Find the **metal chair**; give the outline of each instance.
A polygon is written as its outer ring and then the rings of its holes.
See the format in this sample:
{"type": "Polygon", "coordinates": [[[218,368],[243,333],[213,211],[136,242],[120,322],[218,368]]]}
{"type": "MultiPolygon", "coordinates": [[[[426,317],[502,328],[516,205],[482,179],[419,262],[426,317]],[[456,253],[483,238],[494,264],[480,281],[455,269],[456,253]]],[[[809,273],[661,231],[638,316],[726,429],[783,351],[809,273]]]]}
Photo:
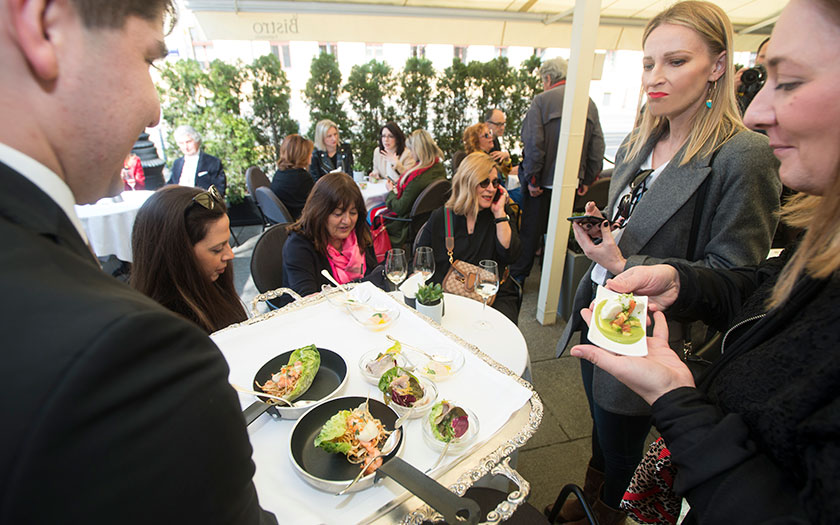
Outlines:
{"type": "MultiPolygon", "coordinates": [[[[270,181],[263,171],[258,166],[251,166],[246,170],[245,177],[246,185],[248,192],[254,199],[256,202],[256,189],[260,187],[270,187],[270,181]]],[[[260,208],[258,207],[261,217],[263,220],[262,228],[264,232],[267,222],[265,216],[260,208]]]]}
{"type": "Polygon", "coordinates": [[[292,215],[288,209],[269,187],[264,186],[256,188],[256,199],[258,206],[265,217],[270,224],[287,223],[294,222],[292,215]]]}
{"type": "Polygon", "coordinates": [[[393,220],[403,222],[409,222],[409,232],[407,244],[413,243],[417,236],[421,227],[425,224],[434,210],[443,206],[449,198],[451,191],[451,181],[445,179],[441,179],[433,182],[422,191],[413,204],[410,214],[407,218],[394,217],[385,215],[381,216],[385,220],[393,220]]]}
{"type": "MultiPolygon", "coordinates": [[[[259,292],[263,293],[283,287],[283,275],[282,271],[283,257],[283,248],[288,236],[286,223],[271,225],[261,235],[254,246],[250,264],[250,270],[255,286],[259,292]]],[[[282,306],[278,301],[273,302],[268,302],[270,308],[276,308],[282,306]]]]}
{"type": "Polygon", "coordinates": [[[548,517],[548,521],[553,524],[557,518],[562,507],[565,502],[573,492],[582,505],[587,521],[592,525],[598,525],[598,521],[593,512],[589,504],[584,497],[582,489],[578,485],[570,483],[564,486],[561,490],[556,500],[548,517]]]}

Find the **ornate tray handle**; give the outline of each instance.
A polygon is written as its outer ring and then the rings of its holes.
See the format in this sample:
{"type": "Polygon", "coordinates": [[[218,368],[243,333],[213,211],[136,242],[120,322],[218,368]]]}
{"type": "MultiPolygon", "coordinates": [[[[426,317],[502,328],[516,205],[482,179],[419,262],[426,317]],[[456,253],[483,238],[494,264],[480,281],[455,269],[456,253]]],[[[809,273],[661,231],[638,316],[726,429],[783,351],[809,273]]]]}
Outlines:
{"type": "MultiPolygon", "coordinates": [[[[494,475],[503,475],[517,485],[517,489],[508,494],[507,498],[501,502],[491,511],[487,514],[486,520],[479,525],[493,525],[509,519],[514,513],[528,498],[530,491],[530,483],[526,480],[514,469],[510,465],[510,457],[505,457],[488,472],[494,475]]],[[[430,507],[426,505],[406,516],[401,523],[405,525],[418,525],[426,521],[436,522],[443,520],[443,516],[430,507]]],[[[463,496],[467,489],[475,480],[465,483],[460,479],[448,488],[460,496],[463,496]]]]}
{"type": "Polygon", "coordinates": [[[288,294],[296,301],[303,299],[299,294],[292,289],[281,287],[256,296],[251,303],[251,311],[253,316],[255,317],[259,316],[259,312],[257,309],[257,305],[261,302],[266,302],[272,299],[274,299],[284,294],[288,294]]]}

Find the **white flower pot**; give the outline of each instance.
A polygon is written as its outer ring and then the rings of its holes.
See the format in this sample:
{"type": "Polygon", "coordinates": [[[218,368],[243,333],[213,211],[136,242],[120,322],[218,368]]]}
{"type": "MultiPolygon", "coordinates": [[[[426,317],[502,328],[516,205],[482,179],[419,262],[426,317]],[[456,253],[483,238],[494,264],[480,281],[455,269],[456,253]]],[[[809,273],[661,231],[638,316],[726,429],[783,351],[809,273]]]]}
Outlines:
{"type": "Polygon", "coordinates": [[[440,324],[443,314],[443,301],[442,299],[433,305],[427,305],[421,304],[418,300],[416,303],[416,307],[417,311],[427,316],[439,324],[440,324]]]}

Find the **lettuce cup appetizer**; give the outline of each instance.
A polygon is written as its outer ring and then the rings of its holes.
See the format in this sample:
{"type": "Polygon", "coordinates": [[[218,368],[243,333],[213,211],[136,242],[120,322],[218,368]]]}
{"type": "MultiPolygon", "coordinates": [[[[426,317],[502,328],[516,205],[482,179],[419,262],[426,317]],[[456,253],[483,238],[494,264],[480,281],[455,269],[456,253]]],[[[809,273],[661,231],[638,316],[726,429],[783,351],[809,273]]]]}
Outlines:
{"type": "Polygon", "coordinates": [[[329,453],[344,454],[350,463],[359,464],[359,468],[365,468],[364,475],[370,474],[380,467],[382,463],[381,453],[380,449],[391,432],[385,429],[380,420],[373,417],[367,407],[365,402],[353,410],[341,410],[330,418],[323,426],[314,441],[314,445],[329,453]]]}
{"type": "Polygon", "coordinates": [[[423,426],[427,442],[435,448],[440,450],[449,443],[451,449],[463,448],[474,440],[478,433],[478,421],[474,413],[468,409],[457,405],[453,401],[444,400],[433,405],[423,426]]]}
{"type": "Polygon", "coordinates": [[[403,367],[393,367],[385,372],[381,377],[378,383],[379,390],[383,392],[384,402],[395,410],[400,416],[411,410],[410,419],[419,417],[430,409],[437,397],[437,390],[434,383],[424,378],[418,378],[403,367]]]}
{"type": "MultiPolygon", "coordinates": [[[[255,383],[263,392],[284,398],[291,402],[303,395],[310,387],[320,367],[321,359],[319,351],[314,344],[294,350],[290,356],[288,364],[284,365],[263,384],[255,383]]],[[[267,399],[266,403],[283,405],[281,401],[267,399]]]]}

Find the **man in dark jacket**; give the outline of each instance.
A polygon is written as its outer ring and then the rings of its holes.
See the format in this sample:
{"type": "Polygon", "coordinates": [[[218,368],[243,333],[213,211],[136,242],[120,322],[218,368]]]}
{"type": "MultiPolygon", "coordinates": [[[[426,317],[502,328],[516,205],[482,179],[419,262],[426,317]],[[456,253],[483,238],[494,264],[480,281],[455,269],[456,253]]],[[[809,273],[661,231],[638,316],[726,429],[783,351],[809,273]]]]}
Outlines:
{"type": "MultiPolygon", "coordinates": [[[[522,188],[523,210],[520,235],[521,249],[519,258],[511,267],[511,275],[521,284],[529,274],[542,237],[546,231],[554,176],[564,99],[567,65],[565,60],[560,57],[544,61],[539,70],[545,91],[535,97],[522,124],[522,140],[524,144],[524,157],[518,173],[522,188]]],[[[601,171],[605,145],[597,108],[590,98],[578,179],[578,194],[584,194],[601,171]]]]}
{"type": "Polygon", "coordinates": [[[187,186],[201,188],[207,190],[211,185],[215,186],[221,195],[225,196],[226,186],[226,176],[221,162],[218,158],[201,151],[202,137],[193,127],[186,125],[177,127],[173,134],[177,144],[184,155],[174,161],[168,184],[187,186]]]}
{"type": "Polygon", "coordinates": [[[200,329],[102,272],[89,246],[73,205],[93,202],[121,191],[120,168],[139,132],[158,123],[160,108],[148,65],[166,55],[163,30],[164,15],[173,11],[171,0],[0,0],[0,191],[0,281],[3,336],[0,381],[0,524],[106,523],[277,523],[273,516],[260,509],[252,478],[255,468],[237,396],[227,383],[229,369],[220,352],[200,329]]]}

